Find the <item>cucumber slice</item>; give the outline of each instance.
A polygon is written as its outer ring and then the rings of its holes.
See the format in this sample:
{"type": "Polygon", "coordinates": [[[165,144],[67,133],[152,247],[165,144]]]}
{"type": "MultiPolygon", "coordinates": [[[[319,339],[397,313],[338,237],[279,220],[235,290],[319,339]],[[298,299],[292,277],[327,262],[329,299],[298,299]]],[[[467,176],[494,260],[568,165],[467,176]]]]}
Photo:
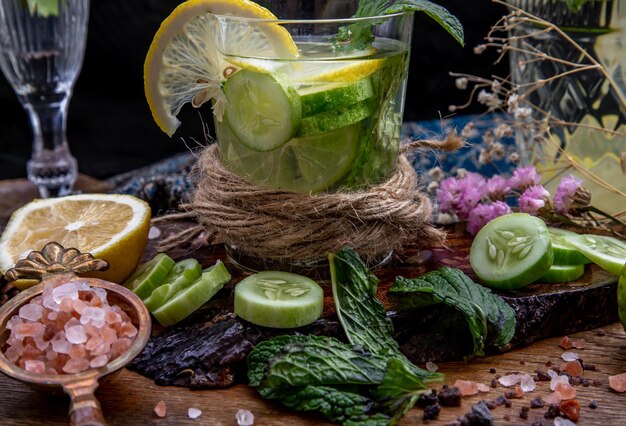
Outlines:
{"type": "Polygon", "coordinates": [[[178,323],[189,316],[212,298],[232,277],[222,262],[218,261],[215,265],[204,271],[200,277],[186,288],[180,291],[164,304],[152,313],[159,323],[163,326],[169,326],[178,323]]]}
{"type": "Polygon", "coordinates": [[[549,270],[544,276],[539,279],[540,282],[545,283],[560,283],[573,281],[579,278],[584,275],[585,269],[585,264],[571,265],[559,265],[553,264],[549,270]]]}
{"type": "Polygon", "coordinates": [[[152,312],[169,300],[176,294],[183,289],[187,287],[193,282],[199,278],[202,272],[202,268],[199,262],[195,259],[189,258],[180,261],[176,263],[160,285],[152,291],[149,297],[143,299],[144,303],[150,312],[152,312]]]}
{"type": "Polygon", "coordinates": [[[323,289],[314,281],[301,275],[286,272],[274,271],[263,271],[245,278],[235,287],[234,298],[234,313],[244,319],[259,326],[278,328],[295,328],[309,324],[317,320],[321,316],[323,308],[323,289]]]}
{"type": "Polygon", "coordinates": [[[173,267],[176,262],[164,253],[158,253],[155,257],[139,266],[131,276],[122,284],[143,299],[147,298],[151,294],[154,289],[160,285],[173,267]]]}
{"type": "Polygon", "coordinates": [[[626,242],[613,237],[588,234],[575,234],[571,236],[564,237],[564,242],[568,245],[576,249],[593,262],[611,274],[618,276],[621,272],[626,260],[626,242]]]}
{"type": "Polygon", "coordinates": [[[568,245],[565,237],[569,237],[579,235],[574,232],[558,228],[548,227],[552,244],[554,255],[554,264],[561,265],[579,265],[592,262],[576,249],[568,245]]]}
{"type": "Polygon", "coordinates": [[[318,114],[332,109],[336,109],[351,105],[370,98],[375,95],[374,86],[370,77],[349,84],[343,83],[319,83],[297,88],[302,104],[302,116],[306,117],[318,114]]]}
{"type": "Polygon", "coordinates": [[[271,74],[259,73],[247,70],[240,70],[227,79],[224,85],[224,90],[228,103],[224,115],[226,121],[238,139],[249,148],[258,151],[271,151],[289,141],[299,128],[302,112],[300,97],[287,78],[279,73],[271,74]]]}
{"type": "Polygon", "coordinates": [[[474,271],[485,285],[500,289],[516,289],[526,286],[545,275],[553,264],[553,255],[550,237],[547,227],[544,222],[540,219],[524,213],[513,213],[496,218],[489,222],[478,232],[470,249],[470,263],[474,271]]]}
{"type": "Polygon", "coordinates": [[[303,137],[321,134],[357,123],[373,114],[374,110],[373,104],[371,100],[367,100],[341,108],[335,109],[311,116],[302,119],[300,129],[298,133],[298,137],[303,137]]]}
{"type": "Polygon", "coordinates": [[[320,192],[335,185],[351,170],[357,157],[362,129],[361,123],[356,124],[320,135],[294,139],[273,152],[260,152],[249,149],[229,136],[230,130],[218,125],[218,136],[222,161],[234,172],[260,185],[301,193],[320,192]]]}

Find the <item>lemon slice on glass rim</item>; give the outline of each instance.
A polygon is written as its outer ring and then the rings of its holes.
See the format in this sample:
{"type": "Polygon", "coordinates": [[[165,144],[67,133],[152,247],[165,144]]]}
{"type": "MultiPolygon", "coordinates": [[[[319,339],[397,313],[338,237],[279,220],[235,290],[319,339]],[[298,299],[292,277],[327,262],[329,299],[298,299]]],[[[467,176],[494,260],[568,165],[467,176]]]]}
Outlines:
{"type": "MultiPolygon", "coordinates": [[[[188,0],[176,7],[173,11],[162,23],[154,37],[147,54],[144,66],[144,86],[146,98],[155,121],[164,132],[172,136],[181,123],[176,117],[184,104],[189,103],[198,108],[210,99],[214,99],[213,109],[217,119],[221,119],[226,100],[221,88],[223,78],[213,33],[217,30],[211,21],[209,13],[247,18],[270,20],[277,19],[269,10],[249,0],[188,0]]],[[[268,24],[255,27],[253,31],[243,21],[241,25],[228,25],[220,29],[224,42],[236,46],[237,54],[263,55],[277,57],[298,57],[298,49],[287,30],[278,24],[268,24]]]]}
{"type": "MultiPolygon", "coordinates": [[[[110,281],[120,283],[132,273],[142,257],[147,241],[150,225],[151,211],[149,205],[144,201],[131,195],[105,194],[82,194],[56,198],[33,200],[14,212],[0,238],[0,271],[3,273],[14,266],[17,260],[24,258],[33,250],[40,251],[49,241],[55,241],[67,248],[73,247],[84,253],[88,252],[97,258],[105,260],[109,263],[109,270],[100,272],[93,272],[88,275],[110,281]]],[[[15,283],[19,290],[34,284],[30,279],[15,283]]]]}

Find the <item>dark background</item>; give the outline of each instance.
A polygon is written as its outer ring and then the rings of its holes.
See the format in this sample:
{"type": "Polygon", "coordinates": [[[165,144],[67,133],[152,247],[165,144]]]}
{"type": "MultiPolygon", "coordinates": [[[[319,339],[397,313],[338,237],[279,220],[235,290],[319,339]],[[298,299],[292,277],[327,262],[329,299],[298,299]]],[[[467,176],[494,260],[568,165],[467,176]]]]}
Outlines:
{"type": "MultiPolygon", "coordinates": [[[[179,118],[183,123],[172,139],[162,133],[152,119],[143,91],[143,63],[150,43],[161,22],[180,1],[176,0],[92,0],[87,46],[82,70],[69,105],[68,128],[68,141],[82,173],[98,178],[104,178],[148,164],[182,151],[203,141],[202,121],[211,120],[210,111],[201,109],[202,114],[190,107],[184,108],[179,118]]],[[[454,79],[447,74],[452,71],[484,76],[507,74],[506,63],[493,67],[494,53],[474,55],[473,48],[482,42],[490,26],[505,13],[504,9],[488,0],[435,0],[458,17],[465,29],[466,47],[462,47],[433,21],[422,14],[416,14],[413,34],[411,59],[404,118],[406,122],[449,116],[448,105],[465,103],[467,94],[455,88],[454,79]]],[[[25,164],[30,154],[31,135],[26,115],[7,82],[0,72],[0,178],[25,177],[25,164]]],[[[471,113],[479,110],[476,105],[461,113],[471,113]]]]}

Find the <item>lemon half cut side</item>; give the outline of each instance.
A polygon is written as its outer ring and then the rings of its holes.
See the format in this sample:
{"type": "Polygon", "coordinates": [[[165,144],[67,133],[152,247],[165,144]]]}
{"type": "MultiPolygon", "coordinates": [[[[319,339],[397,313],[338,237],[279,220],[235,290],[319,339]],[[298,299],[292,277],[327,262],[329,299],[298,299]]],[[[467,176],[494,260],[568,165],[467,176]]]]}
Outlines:
{"type": "MultiPolygon", "coordinates": [[[[224,15],[267,20],[277,19],[269,10],[249,0],[187,0],[176,7],[172,12],[161,24],[153,39],[147,54],[144,66],[144,90],[153,118],[162,131],[171,136],[181,124],[177,117],[183,105],[189,103],[198,108],[210,99],[214,99],[213,110],[219,120],[226,102],[221,88],[222,72],[215,43],[210,13],[224,15]]],[[[243,24],[230,26],[221,30],[224,43],[232,43],[239,54],[255,55],[261,52],[271,51],[277,56],[296,57],[299,51],[289,33],[283,26],[276,24],[260,25],[258,30],[250,31],[249,27],[243,24]]]]}
{"type": "Polygon", "coordinates": [[[84,253],[89,252],[95,257],[107,261],[110,268],[106,271],[90,273],[89,275],[113,282],[120,283],[132,273],[141,259],[146,245],[150,225],[151,211],[149,206],[145,201],[129,195],[107,194],[83,194],[64,197],[33,200],[13,213],[0,239],[0,271],[3,273],[14,266],[17,260],[24,258],[33,250],[40,251],[49,241],[55,241],[67,248],[73,247],[84,253]]]}

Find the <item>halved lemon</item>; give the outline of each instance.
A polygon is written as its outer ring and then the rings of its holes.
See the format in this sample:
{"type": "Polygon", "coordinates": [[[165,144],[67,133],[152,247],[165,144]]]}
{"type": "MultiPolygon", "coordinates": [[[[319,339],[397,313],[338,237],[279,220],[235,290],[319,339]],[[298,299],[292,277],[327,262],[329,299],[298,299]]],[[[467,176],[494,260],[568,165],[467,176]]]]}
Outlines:
{"type": "Polygon", "coordinates": [[[297,57],[298,49],[287,30],[278,24],[267,24],[252,26],[243,21],[239,24],[229,24],[219,28],[212,19],[210,13],[248,18],[275,20],[276,18],[270,11],[249,0],[188,0],[177,7],[162,23],[154,37],[146,57],[144,68],[144,85],[146,97],[154,119],[160,128],[171,137],[181,123],[176,117],[184,104],[189,103],[198,108],[208,100],[214,99],[213,109],[219,120],[226,102],[220,86],[223,77],[215,41],[218,35],[229,50],[228,46],[233,46],[238,55],[282,57],[297,57]]]}
{"type": "MultiPolygon", "coordinates": [[[[47,242],[55,241],[67,248],[73,247],[83,252],[90,252],[94,257],[106,260],[110,266],[107,271],[95,272],[89,275],[110,281],[120,283],[133,272],[140,260],[145,247],[150,226],[151,209],[145,201],[129,195],[105,194],[82,194],[65,197],[33,200],[13,213],[0,239],[0,271],[3,273],[14,266],[17,260],[24,258],[33,250],[40,251],[47,242]]],[[[29,283],[20,283],[25,288],[29,283]]]]}

